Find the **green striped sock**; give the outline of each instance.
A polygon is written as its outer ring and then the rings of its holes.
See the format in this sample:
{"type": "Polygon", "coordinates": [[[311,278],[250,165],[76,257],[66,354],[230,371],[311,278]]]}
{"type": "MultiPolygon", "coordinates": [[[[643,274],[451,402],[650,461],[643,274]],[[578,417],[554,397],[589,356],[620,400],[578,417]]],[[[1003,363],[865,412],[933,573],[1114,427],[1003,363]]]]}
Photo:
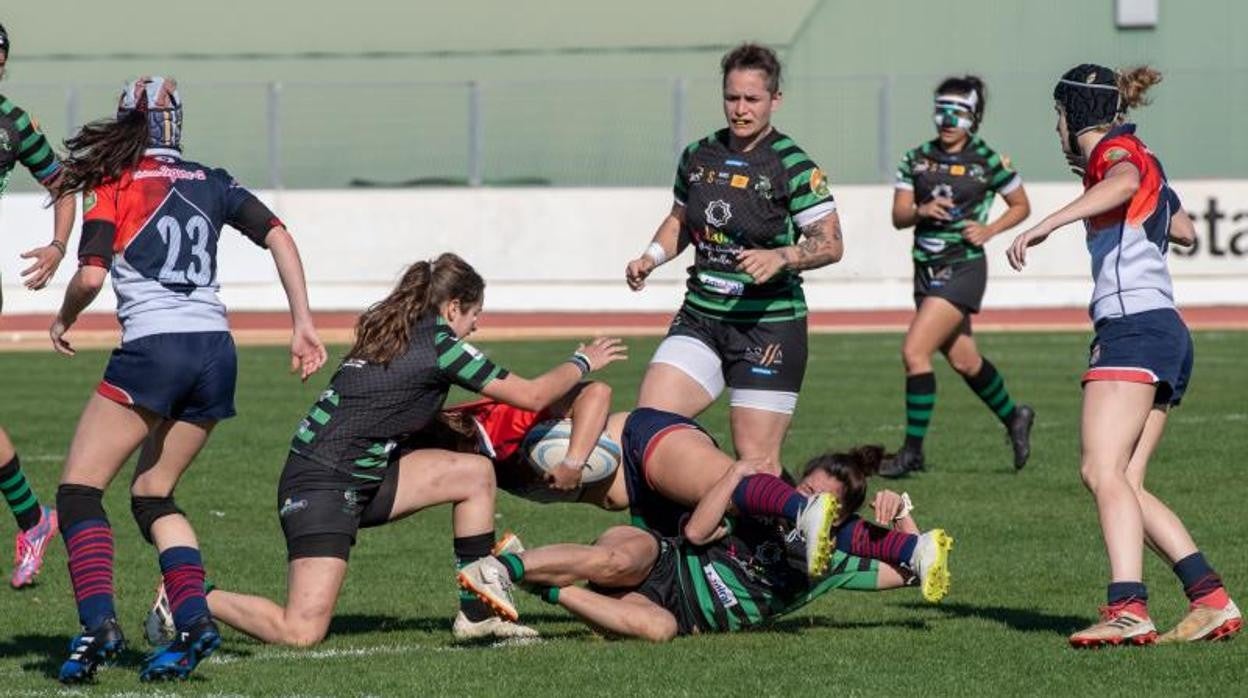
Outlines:
{"type": "Polygon", "coordinates": [[[525,571],[523,561],[518,555],[511,553],[505,553],[496,557],[505,567],[511,581],[517,583],[523,581],[525,571]]]}
{"type": "Polygon", "coordinates": [[[1008,425],[1013,417],[1015,410],[1015,404],[1005,386],[1004,379],[994,366],[988,359],[984,358],[979,372],[974,376],[963,376],[966,383],[980,398],[984,403],[999,419],[1003,424],[1008,425]]]}
{"type": "Polygon", "coordinates": [[[906,434],[904,447],[909,450],[921,452],[925,436],[931,421],[936,399],[936,384],[934,372],[906,376],[906,434]]]}
{"type": "Polygon", "coordinates": [[[6,464],[0,468],[0,489],[19,526],[23,530],[27,530],[38,524],[41,519],[42,513],[37,497],[21,470],[18,456],[14,454],[13,458],[6,464]]]}

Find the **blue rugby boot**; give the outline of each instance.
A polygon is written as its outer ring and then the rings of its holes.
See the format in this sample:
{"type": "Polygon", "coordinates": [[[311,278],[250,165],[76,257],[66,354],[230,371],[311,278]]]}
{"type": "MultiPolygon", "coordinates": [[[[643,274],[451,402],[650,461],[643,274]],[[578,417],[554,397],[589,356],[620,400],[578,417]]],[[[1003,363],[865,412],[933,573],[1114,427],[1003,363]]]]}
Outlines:
{"type": "Polygon", "coordinates": [[[58,677],[59,681],[65,684],[74,684],[86,682],[92,679],[100,666],[110,663],[125,647],[125,641],[121,630],[115,619],[109,618],[93,629],[85,630],[70,642],[70,656],[61,666],[58,677]]]}
{"type": "Polygon", "coordinates": [[[203,618],[193,624],[189,630],[179,632],[174,641],[153,651],[145,660],[139,678],[144,682],[170,680],[185,680],[201,661],[207,658],[219,647],[221,640],[217,625],[209,618],[203,618]]]}

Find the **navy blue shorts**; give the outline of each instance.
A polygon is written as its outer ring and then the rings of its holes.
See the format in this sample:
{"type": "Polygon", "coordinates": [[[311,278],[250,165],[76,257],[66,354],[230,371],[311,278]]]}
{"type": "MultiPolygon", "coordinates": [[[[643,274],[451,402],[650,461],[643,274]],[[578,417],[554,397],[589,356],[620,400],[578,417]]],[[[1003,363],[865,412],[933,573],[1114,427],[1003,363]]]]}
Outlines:
{"type": "Polygon", "coordinates": [[[629,497],[631,524],[652,531],[661,536],[679,536],[680,521],[691,510],[666,498],[652,488],[646,473],[646,462],[651,451],[666,436],[676,431],[690,429],[706,433],[695,421],[674,413],[648,408],[638,408],[629,415],[622,430],[622,444],[626,486],[629,497]]]}
{"type": "Polygon", "coordinates": [[[1157,309],[1120,317],[1103,319],[1095,325],[1096,334],[1090,346],[1089,368],[1083,375],[1083,383],[1094,381],[1124,381],[1157,385],[1155,405],[1179,405],[1187,388],[1193,367],[1194,355],[1190,334],[1180,315],[1174,309],[1157,309]]]}
{"type": "Polygon", "coordinates": [[[202,332],[147,335],[124,343],[113,351],[102,381],[97,388],[98,394],[121,404],[140,407],[168,419],[192,422],[218,421],[235,415],[234,399],[237,374],[237,362],[234,342],[229,332],[202,332]]]}

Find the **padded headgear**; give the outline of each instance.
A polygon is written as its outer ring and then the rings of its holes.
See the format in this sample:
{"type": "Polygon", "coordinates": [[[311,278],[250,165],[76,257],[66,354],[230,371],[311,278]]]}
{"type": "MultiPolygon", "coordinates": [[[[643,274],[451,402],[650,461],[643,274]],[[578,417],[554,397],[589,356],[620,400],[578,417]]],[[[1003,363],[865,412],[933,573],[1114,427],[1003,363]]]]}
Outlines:
{"type": "Polygon", "coordinates": [[[10,39],[4,26],[0,23],[0,50],[4,50],[7,56],[11,49],[11,44],[10,39]]]}
{"type": "Polygon", "coordinates": [[[120,119],[135,111],[145,114],[148,121],[149,134],[148,143],[149,147],[180,148],[182,121],[182,104],[177,91],[177,85],[175,79],[158,76],[143,76],[125,86],[119,100],[117,116],[120,119]]]}
{"type": "Polygon", "coordinates": [[[1065,114],[1070,152],[1079,153],[1077,138],[1083,132],[1113,123],[1123,112],[1123,105],[1117,83],[1117,73],[1112,69],[1094,64],[1082,64],[1065,72],[1054,88],[1053,97],[1062,107],[1065,114]]]}

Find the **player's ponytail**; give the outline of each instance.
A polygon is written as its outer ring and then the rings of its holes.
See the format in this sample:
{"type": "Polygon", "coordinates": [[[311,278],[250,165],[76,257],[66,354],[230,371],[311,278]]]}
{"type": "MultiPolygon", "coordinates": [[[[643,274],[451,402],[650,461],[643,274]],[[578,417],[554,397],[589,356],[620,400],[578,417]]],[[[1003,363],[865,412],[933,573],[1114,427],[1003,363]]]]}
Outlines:
{"type": "Polygon", "coordinates": [[[803,471],[803,477],[819,470],[838,480],[844,486],[841,497],[842,515],[848,515],[857,511],[864,504],[867,488],[867,479],[878,473],[880,465],[886,454],[881,445],[863,445],[846,452],[828,452],[811,459],[806,465],[803,471]]]}
{"type": "Polygon", "coordinates": [[[119,119],[104,119],[87,124],[74,136],[64,141],[68,153],[64,161],[64,172],[57,185],[57,196],[90,191],[100,184],[117,179],[128,170],[137,166],[141,160],[147,147],[148,129],[146,115],[133,111],[119,119]]]}
{"type": "Polygon", "coordinates": [[[444,253],[431,262],[423,260],[409,266],[394,289],[387,297],[368,308],[359,318],[356,325],[356,340],[345,358],[387,364],[407,350],[413,325],[431,312],[436,313],[444,303],[456,299],[464,309],[479,305],[483,297],[484,280],[468,263],[453,253],[444,253]]]}
{"type": "Polygon", "coordinates": [[[1147,65],[1142,65],[1118,72],[1116,82],[1122,99],[1122,110],[1126,111],[1150,104],[1152,100],[1147,97],[1147,92],[1155,85],[1162,81],[1162,74],[1157,70],[1147,65]]]}

